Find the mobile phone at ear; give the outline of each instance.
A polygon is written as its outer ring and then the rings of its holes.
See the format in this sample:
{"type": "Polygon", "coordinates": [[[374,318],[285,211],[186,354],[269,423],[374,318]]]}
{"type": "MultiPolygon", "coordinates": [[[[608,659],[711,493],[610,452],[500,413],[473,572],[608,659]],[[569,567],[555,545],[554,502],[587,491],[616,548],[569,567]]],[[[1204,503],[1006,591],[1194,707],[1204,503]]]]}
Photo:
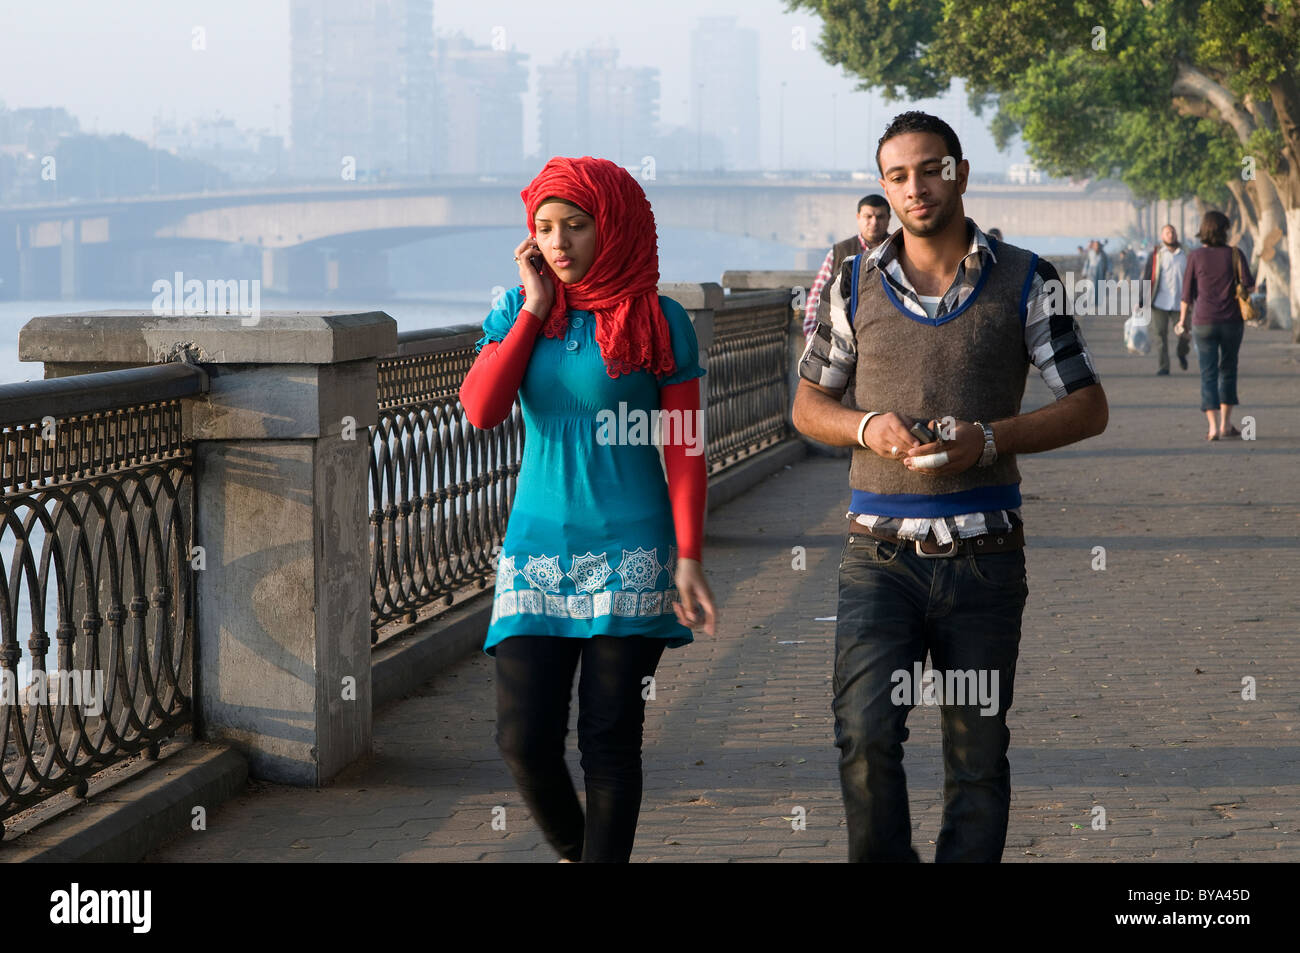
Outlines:
{"type": "Polygon", "coordinates": [[[545,274],[543,257],[540,255],[532,255],[529,259],[530,263],[538,273],[540,276],[545,274]]]}

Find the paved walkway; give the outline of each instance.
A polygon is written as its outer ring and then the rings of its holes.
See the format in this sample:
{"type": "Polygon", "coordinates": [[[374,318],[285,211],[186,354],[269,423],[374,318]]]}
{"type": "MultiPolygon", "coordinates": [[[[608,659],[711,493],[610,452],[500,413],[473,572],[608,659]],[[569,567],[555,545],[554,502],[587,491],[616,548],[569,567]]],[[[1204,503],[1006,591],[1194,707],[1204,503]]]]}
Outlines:
{"type": "MultiPolygon", "coordinates": [[[[1300,599],[1295,585],[1300,562],[1300,354],[1284,332],[1247,330],[1241,365],[1242,412],[1257,418],[1258,440],[1205,443],[1194,354],[1191,371],[1155,378],[1154,359],[1123,354],[1118,319],[1083,319],[1112,406],[1109,428],[1100,438],[1044,455],[1022,457],[1030,589],[1011,721],[1013,790],[1006,861],[1300,861],[1300,599]],[[1257,683],[1257,701],[1240,698],[1245,675],[1257,683]],[[1091,829],[1094,807],[1106,809],[1106,830],[1091,829]],[[1091,569],[1097,545],[1106,549],[1106,571],[1091,569]]],[[[717,637],[665,654],[647,719],[646,787],[635,861],[842,861],[847,854],[829,707],[834,622],[836,573],[844,529],[847,460],[814,458],[775,475],[709,517],[706,562],[724,622],[717,637]],[[807,547],[807,570],[791,569],[793,546],[807,547]],[[807,814],[806,830],[791,829],[799,807],[807,814]]],[[[523,806],[494,747],[493,666],[478,655],[376,714],[374,757],[321,791],[262,784],[210,815],[208,831],[188,834],[148,858],[157,861],[555,861],[523,806]],[[492,828],[495,806],[505,806],[506,830],[492,828]]],[[[911,715],[906,757],[916,846],[927,861],[941,821],[938,710],[919,706],[911,715]]],[[[1025,410],[1050,398],[1032,370],[1025,410]]],[[[571,730],[570,769],[580,777],[571,730]]]]}

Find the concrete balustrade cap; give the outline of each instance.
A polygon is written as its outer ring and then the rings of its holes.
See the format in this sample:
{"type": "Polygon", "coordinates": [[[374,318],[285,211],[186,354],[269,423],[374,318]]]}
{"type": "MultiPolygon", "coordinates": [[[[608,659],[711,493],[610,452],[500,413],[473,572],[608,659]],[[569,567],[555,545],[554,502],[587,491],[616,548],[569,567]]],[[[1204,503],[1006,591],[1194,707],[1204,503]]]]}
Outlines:
{"type": "Polygon", "coordinates": [[[715,309],[721,307],[723,300],[723,290],[719,284],[712,282],[699,283],[689,282],[659,282],[658,287],[658,294],[671,298],[688,310],[715,309]]]}
{"type": "Polygon", "coordinates": [[[795,287],[810,288],[816,277],[816,271],[784,270],[729,270],[722,273],[721,283],[723,287],[737,291],[782,289],[787,290],[795,287]]]}
{"type": "Polygon", "coordinates": [[[19,332],[18,359],[56,363],[145,364],[171,360],[179,349],[188,349],[196,362],[219,364],[330,364],[387,356],[397,351],[397,328],[394,319],[382,311],[262,311],[253,325],[251,316],[203,314],[160,316],[148,311],[108,310],[33,317],[19,332]]]}

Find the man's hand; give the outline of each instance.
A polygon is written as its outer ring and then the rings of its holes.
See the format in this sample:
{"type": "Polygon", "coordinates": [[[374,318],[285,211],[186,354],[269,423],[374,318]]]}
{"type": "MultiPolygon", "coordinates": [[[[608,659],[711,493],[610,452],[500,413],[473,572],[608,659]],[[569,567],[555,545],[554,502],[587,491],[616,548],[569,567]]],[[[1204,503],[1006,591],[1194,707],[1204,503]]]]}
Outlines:
{"type": "MultiPolygon", "coordinates": [[[[983,429],[970,422],[956,421],[952,429],[952,440],[940,439],[934,442],[912,447],[903,458],[903,464],[912,472],[934,476],[960,473],[977,464],[983,453],[985,438],[983,429]],[[917,467],[914,462],[916,458],[941,452],[948,453],[948,463],[936,468],[917,467]]],[[[930,427],[937,432],[941,432],[939,421],[929,421],[930,427]]]]}
{"type": "Polygon", "coordinates": [[[902,460],[909,450],[918,446],[920,441],[908,429],[915,424],[910,417],[892,412],[873,416],[865,428],[864,440],[868,447],[880,456],[892,460],[902,460]]]}

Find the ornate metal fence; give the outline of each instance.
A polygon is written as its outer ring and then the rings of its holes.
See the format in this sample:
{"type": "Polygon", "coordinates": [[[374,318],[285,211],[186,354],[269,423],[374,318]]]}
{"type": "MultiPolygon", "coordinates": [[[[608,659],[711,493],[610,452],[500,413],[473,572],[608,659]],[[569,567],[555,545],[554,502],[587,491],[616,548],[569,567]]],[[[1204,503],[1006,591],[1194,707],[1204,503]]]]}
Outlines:
{"type": "Polygon", "coordinates": [[[372,640],[377,640],[380,627],[396,620],[414,621],[417,609],[440,601],[450,606],[456,592],[470,586],[485,587],[495,571],[493,547],[503,539],[522,452],[524,433],[518,402],[505,422],[486,432],[475,428],[466,420],[458,399],[459,387],[475,357],[474,344],[483,332],[474,325],[400,334],[398,355],[378,361],[378,424],[371,428],[370,503],[372,574],[372,640]]]}
{"type": "Polygon", "coordinates": [[[191,549],[193,494],[191,449],[185,438],[185,398],[207,392],[207,374],[192,365],[172,364],[0,386],[0,693],[0,738],[3,742],[3,768],[0,772],[0,821],[68,787],[84,797],[89,775],[144,749],[156,757],[158,743],[191,720],[193,608],[191,549]],[[28,632],[25,653],[19,632],[28,632]]]}
{"type": "Polygon", "coordinates": [[[783,291],[756,291],[729,294],[714,315],[713,336],[708,352],[707,457],[711,476],[790,436],[787,331],[790,321],[790,295],[783,291]]]}

